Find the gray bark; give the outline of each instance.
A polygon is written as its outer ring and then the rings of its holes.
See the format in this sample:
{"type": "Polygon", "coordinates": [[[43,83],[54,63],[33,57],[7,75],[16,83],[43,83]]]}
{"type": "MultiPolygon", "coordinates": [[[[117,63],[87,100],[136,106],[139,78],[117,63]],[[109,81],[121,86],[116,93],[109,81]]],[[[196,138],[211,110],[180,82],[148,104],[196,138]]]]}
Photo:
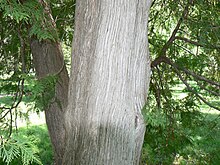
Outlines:
{"type": "Polygon", "coordinates": [[[148,14],[150,6],[150,0],[141,1],[137,0],[78,0],[76,6],[76,16],[72,58],[72,65],[68,99],[69,101],[65,118],[67,134],[65,155],[64,156],[63,165],[128,165],[139,164],[139,160],[145,131],[145,126],[143,118],[141,114],[141,110],[146,101],[146,97],[150,79],[150,60],[148,51],[147,28],[148,14]]]}
{"type": "Polygon", "coordinates": [[[65,147],[65,135],[64,118],[64,114],[66,110],[67,105],[68,87],[69,79],[68,75],[64,61],[63,55],[59,43],[56,42],[46,41],[47,40],[40,42],[36,39],[32,38],[31,43],[31,53],[32,51],[34,65],[38,79],[44,78],[49,75],[54,74],[58,74],[59,77],[55,87],[55,94],[51,102],[48,107],[45,107],[45,111],[46,121],[50,137],[54,151],[54,164],[59,165],[62,163],[63,156],[65,147]]]}

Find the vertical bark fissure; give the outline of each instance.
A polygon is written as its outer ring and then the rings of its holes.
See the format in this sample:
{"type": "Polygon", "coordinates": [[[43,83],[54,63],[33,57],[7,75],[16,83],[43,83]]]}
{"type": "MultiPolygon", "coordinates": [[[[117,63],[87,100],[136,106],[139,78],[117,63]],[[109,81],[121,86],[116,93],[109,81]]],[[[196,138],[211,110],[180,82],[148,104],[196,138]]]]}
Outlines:
{"type": "Polygon", "coordinates": [[[147,23],[148,13],[150,5],[149,1],[119,0],[115,1],[105,0],[99,1],[95,0],[91,1],[78,1],[76,10],[75,38],[73,46],[73,51],[72,70],[69,91],[69,103],[65,117],[67,130],[68,133],[65,154],[63,164],[68,165],[76,164],[77,165],[98,164],[127,165],[138,164],[144,135],[145,127],[141,113],[141,109],[145,102],[148,89],[150,73],[150,64],[147,39],[147,23]]]}

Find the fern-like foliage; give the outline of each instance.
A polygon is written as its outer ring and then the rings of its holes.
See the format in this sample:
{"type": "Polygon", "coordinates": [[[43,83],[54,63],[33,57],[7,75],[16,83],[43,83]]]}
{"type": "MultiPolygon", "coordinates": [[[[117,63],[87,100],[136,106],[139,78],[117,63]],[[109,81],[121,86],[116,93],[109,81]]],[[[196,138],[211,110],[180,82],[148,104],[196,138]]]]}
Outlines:
{"type": "Polygon", "coordinates": [[[11,0],[9,1],[0,1],[0,10],[2,11],[4,20],[5,19],[7,19],[13,22],[15,21],[18,24],[28,24],[30,25],[29,34],[31,36],[35,36],[41,41],[46,39],[54,41],[56,41],[58,38],[56,30],[48,23],[49,21],[47,16],[44,11],[43,7],[41,5],[37,0],[27,1],[22,2],[15,0],[11,0]]]}
{"type": "Polygon", "coordinates": [[[0,154],[0,163],[1,161],[5,164],[8,165],[12,163],[13,162],[18,161],[24,165],[28,165],[33,163],[41,165],[43,165],[40,160],[37,154],[39,153],[39,151],[35,144],[33,139],[27,139],[27,137],[17,136],[12,136],[10,139],[6,140],[1,139],[0,154]]]}
{"type": "Polygon", "coordinates": [[[58,76],[56,75],[49,75],[39,80],[36,80],[34,83],[32,91],[31,89],[34,98],[35,104],[35,108],[40,110],[44,110],[48,108],[54,101],[57,101],[55,97],[54,99],[55,93],[55,86],[57,82],[58,78],[58,76]]]}

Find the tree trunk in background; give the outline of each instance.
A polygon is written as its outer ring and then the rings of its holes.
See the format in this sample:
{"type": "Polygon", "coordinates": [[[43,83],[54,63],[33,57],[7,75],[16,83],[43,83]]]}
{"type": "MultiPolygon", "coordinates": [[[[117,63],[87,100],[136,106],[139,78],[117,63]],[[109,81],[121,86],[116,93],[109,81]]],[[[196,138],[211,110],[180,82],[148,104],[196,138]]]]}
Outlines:
{"type": "Polygon", "coordinates": [[[65,64],[64,63],[64,58],[59,43],[48,41],[44,41],[40,42],[36,39],[32,38],[31,43],[31,51],[33,56],[33,60],[37,75],[38,79],[43,78],[51,74],[58,74],[59,77],[55,87],[55,93],[54,100],[58,100],[59,103],[55,101],[50,105],[48,109],[45,109],[46,122],[49,132],[50,137],[54,151],[55,165],[60,165],[61,164],[64,152],[65,129],[64,128],[64,114],[66,110],[67,105],[68,87],[69,79],[65,64]]]}
{"type": "Polygon", "coordinates": [[[147,30],[148,13],[150,6],[150,0],[141,1],[137,0],[78,0],[76,6],[76,17],[73,48],[71,76],[69,88],[69,102],[65,118],[67,134],[66,148],[63,163],[63,165],[128,165],[139,164],[139,160],[145,131],[145,126],[143,118],[141,114],[141,110],[146,101],[150,77],[150,60],[148,51],[147,30]]]}

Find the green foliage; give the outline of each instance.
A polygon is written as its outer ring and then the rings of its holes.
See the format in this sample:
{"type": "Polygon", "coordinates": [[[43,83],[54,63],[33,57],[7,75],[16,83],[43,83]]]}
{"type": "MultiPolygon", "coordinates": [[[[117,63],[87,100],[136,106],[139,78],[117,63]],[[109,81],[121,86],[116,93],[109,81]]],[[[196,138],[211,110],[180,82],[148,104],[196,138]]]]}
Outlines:
{"type": "Polygon", "coordinates": [[[37,0],[30,1],[26,1],[22,3],[16,0],[11,0],[13,1],[2,1],[0,4],[0,9],[2,9],[3,13],[3,17],[4,19],[8,19],[12,22],[15,21],[19,25],[26,25],[25,29],[26,28],[28,27],[27,24],[31,25],[29,32],[30,36],[34,35],[35,36],[41,41],[42,40],[48,39],[54,41],[55,41],[59,38],[57,38],[57,33],[55,27],[52,27],[50,22],[51,22],[48,17],[44,11],[42,6],[41,6],[37,0]]]}
{"type": "Polygon", "coordinates": [[[0,135],[5,139],[9,138],[12,132],[11,131],[16,124],[17,118],[24,119],[29,123],[29,114],[45,110],[45,109],[49,108],[50,105],[55,102],[59,104],[59,100],[55,97],[55,85],[57,82],[58,75],[50,75],[46,77],[39,80],[36,80],[32,74],[28,74],[24,75],[22,73],[21,77],[17,77],[20,79],[24,79],[24,83],[23,85],[16,83],[16,79],[8,77],[4,80],[0,81],[2,85],[0,89],[1,93],[0,102],[0,135]],[[24,105],[25,103],[26,109],[16,105],[20,104],[21,98],[24,105]]]}
{"type": "MultiPolygon", "coordinates": [[[[142,156],[143,158],[143,162],[146,162],[150,164],[172,164],[174,158],[176,154],[180,152],[184,146],[188,145],[192,146],[193,142],[191,138],[191,131],[195,125],[191,128],[191,122],[199,122],[198,118],[200,114],[194,114],[191,119],[181,114],[184,110],[184,103],[181,104],[174,109],[166,109],[167,111],[162,110],[157,108],[153,109],[152,110],[152,105],[147,106],[145,110],[144,109],[145,114],[144,115],[147,123],[146,128],[146,134],[143,148],[145,148],[142,156]],[[147,111],[148,108],[151,107],[151,111],[147,111]],[[181,110],[178,108],[182,107],[181,110]]],[[[190,114],[194,112],[186,111],[186,114],[190,114]]],[[[176,103],[172,103],[173,106],[176,103]]]]}
{"type": "Polygon", "coordinates": [[[55,41],[58,39],[56,38],[58,37],[54,36],[54,32],[56,35],[56,32],[52,29],[42,29],[40,25],[36,23],[32,26],[32,27],[30,31],[30,35],[32,36],[34,35],[35,37],[36,35],[39,40],[40,41],[48,39],[49,40],[55,41]]]}
{"type": "MultiPolygon", "coordinates": [[[[43,165],[52,164],[53,158],[52,146],[50,140],[48,133],[47,126],[45,125],[39,125],[35,126],[31,126],[19,128],[18,132],[20,135],[28,137],[28,139],[35,139],[34,141],[34,145],[37,146],[38,150],[39,150],[38,154],[39,158],[41,161],[43,165]]],[[[15,163],[11,165],[19,165],[15,163]]],[[[33,163],[34,165],[36,164],[34,163],[33,163]]]]}
{"type": "Polygon", "coordinates": [[[73,27],[74,27],[75,6],[75,0],[66,0],[64,1],[50,0],[50,4],[53,16],[53,18],[56,18],[56,24],[59,35],[59,39],[66,45],[71,46],[72,44],[72,40],[74,31],[73,27]]]}
{"type": "Polygon", "coordinates": [[[2,1],[0,4],[1,8],[5,11],[3,15],[3,17],[9,17],[13,19],[18,23],[21,21],[29,22],[28,21],[31,15],[31,11],[29,7],[33,7],[32,4],[36,5],[36,2],[32,3],[27,3],[24,5],[20,3],[19,3],[14,0],[14,1],[9,2],[5,1],[2,1]]]}
{"type": "Polygon", "coordinates": [[[215,137],[212,131],[219,129],[218,120],[209,120],[203,115],[208,106],[204,108],[204,100],[210,105],[214,105],[218,108],[220,107],[219,92],[219,86],[211,84],[208,81],[199,79],[198,76],[203,77],[214,82],[220,82],[219,70],[220,64],[219,53],[220,49],[219,44],[220,40],[219,21],[219,1],[214,0],[212,1],[201,0],[189,1],[154,0],[150,12],[150,18],[148,27],[149,33],[150,53],[153,61],[157,58],[164,56],[168,58],[171,62],[165,60],[152,67],[152,74],[150,86],[150,93],[148,97],[148,102],[143,111],[146,122],[146,132],[142,156],[144,164],[217,164],[218,157],[216,153],[219,152],[216,146],[220,145],[216,139],[210,140],[211,137],[215,137]],[[212,124],[212,128],[205,127],[212,124]],[[213,147],[200,147],[205,145],[213,147]],[[212,161],[212,157],[215,157],[215,161],[212,161]],[[188,14],[183,15],[184,12],[188,14]],[[210,143],[216,143],[215,145],[210,143]]]}
{"type": "Polygon", "coordinates": [[[52,154],[52,148],[49,137],[48,132],[48,131],[45,125],[41,125],[43,126],[32,126],[19,128],[17,132],[13,134],[12,138],[6,141],[2,139],[1,138],[0,155],[0,164],[21,165],[30,165],[28,164],[37,165],[42,165],[51,164],[53,155],[52,154]]]}
{"type": "MultiPolygon", "coordinates": [[[[52,25],[51,20],[38,0],[28,1],[8,0],[10,1],[0,1],[0,54],[0,116],[7,115],[3,118],[1,118],[0,129],[0,133],[6,137],[11,134],[11,130],[16,122],[17,117],[28,119],[30,112],[36,111],[38,112],[44,110],[50,106],[53,101],[61,105],[59,101],[54,96],[54,89],[57,77],[55,76],[49,76],[38,81],[37,81],[35,77],[30,47],[30,38],[35,37],[40,40],[48,40],[57,41],[58,40],[58,30],[52,25]],[[19,105],[22,101],[30,107],[26,111],[19,108],[19,105]],[[31,107],[34,101],[36,107],[31,107]],[[23,49],[23,55],[21,52],[23,49]]],[[[72,14],[66,15],[63,9],[70,11],[69,7],[74,8],[73,1],[64,1],[61,9],[56,5],[57,1],[50,1],[52,7],[54,4],[57,11],[53,10],[53,11],[60,20],[68,19],[68,24],[58,24],[57,27],[61,33],[59,35],[66,43],[72,41],[70,31],[66,37],[62,37],[67,32],[66,29],[68,27],[72,33],[73,30],[69,28],[73,23],[70,18],[73,18],[72,14]],[[62,12],[62,18],[58,15],[62,12]],[[65,3],[69,3],[67,8],[65,3]]]]}
{"type": "Polygon", "coordinates": [[[39,111],[45,110],[45,109],[49,108],[50,104],[54,102],[58,102],[58,101],[55,97],[55,85],[57,84],[58,76],[59,75],[50,75],[45,77],[38,80],[30,80],[30,85],[26,87],[28,88],[26,90],[31,92],[31,95],[27,96],[29,101],[35,101],[35,108],[39,111]]]}
{"type": "MultiPolygon", "coordinates": [[[[197,106],[198,102],[196,101],[194,96],[190,93],[186,93],[183,87],[179,87],[179,83],[175,86],[177,87],[173,87],[173,91],[169,99],[170,103],[163,105],[164,109],[158,108],[155,100],[154,95],[150,94],[148,98],[148,102],[143,110],[145,121],[146,119],[146,132],[142,154],[142,163],[145,164],[167,164],[167,165],[175,163],[180,164],[218,164],[219,160],[219,156],[218,155],[220,142],[218,139],[219,135],[217,130],[220,128],[220,122],[218,113],[215,115],[201,113],[199,109],[203,106],[197,106]],[[177,97],[177,99],[173,100],[172,97],[177,97]]],[[[209,109],[206,106],[205,109],[209,109]]]]}
{"type": "Polygon", "coordinates": [[[22,164],[27,165],[31,164],[33,162],[38,163],[36,164],[42,165],[42,164],[37,154],[39,153],[38,147],[34,145],[34,140],[36,139],[32,139],[22,136],[17,136],[15,135],[10,138],[11,139],[6,140],[2,139],[1,141],[0,152],[0,157],[1,161],[7,164],[7,165],[11,164],[14,160],[18,159],[21,160],[22,164]]]}

